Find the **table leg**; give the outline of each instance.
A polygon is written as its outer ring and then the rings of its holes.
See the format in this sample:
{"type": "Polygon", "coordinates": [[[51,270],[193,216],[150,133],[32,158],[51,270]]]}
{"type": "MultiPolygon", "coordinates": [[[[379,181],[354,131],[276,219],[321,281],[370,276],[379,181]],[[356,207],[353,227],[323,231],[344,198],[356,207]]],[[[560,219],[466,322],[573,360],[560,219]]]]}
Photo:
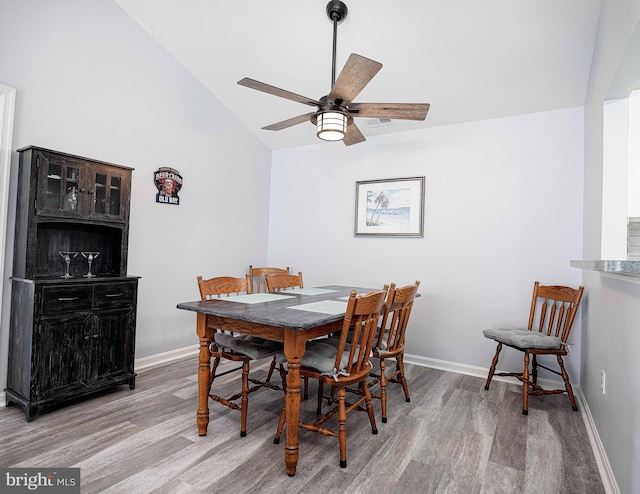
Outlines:
{"type": "Polygon", "coordinates": [[[211,331],[207,331],[206,324],[206,315],[199,313],[197,315],[197,324],[196,331],[199,337],[200,343],[198,375],[198,401],[197,420],[198,434],[202,436],[206,435],[209,421],[209,410],[208,405],[210,386],[210,360],[211,356],[210,351],[211,335],[211,331]]]}
{"type": "Polygon", "coordinates": [[[299,453],[299,444],[298,439],[300,407],[300,371],[301,359],[305,349],[304,338],[301,337],[299,330],[294,330],[286,329],[284,339],[284,352],[287,359],[287,366],[288,370],[286,396],[286,438],[285,455],[286,471],[289,476],[295,476],[299,453]]]}

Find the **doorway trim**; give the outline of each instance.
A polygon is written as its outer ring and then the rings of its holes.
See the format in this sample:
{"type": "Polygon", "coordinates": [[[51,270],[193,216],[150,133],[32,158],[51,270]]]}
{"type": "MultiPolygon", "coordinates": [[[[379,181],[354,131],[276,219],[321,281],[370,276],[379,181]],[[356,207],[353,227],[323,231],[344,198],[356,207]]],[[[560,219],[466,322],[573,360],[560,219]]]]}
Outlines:
{"type": "MultiPolygon", "coordinates": [[[[0,84],[0,274],[0,363],[3,367],[0,371],[0,390],[4,389],[6,382],[5,366],[7,361],[9,333],[8,328],[9,319],[7,311],[3,310],[4,288],[9,286],[9,279],[4,269],[7,264],[6,255],[7,227],[9,204],[9,185],[11,174],[12,141],[13,135],[16,92],[15,88],[0,84]],[[5,313],[5,318],[1,317],[5,313]]],[[[0,400],[4,401],[3,398],[4,392],[0,391],[0,400]]],[[[7,269],[10,271],[10,264],[7,269]]]]}

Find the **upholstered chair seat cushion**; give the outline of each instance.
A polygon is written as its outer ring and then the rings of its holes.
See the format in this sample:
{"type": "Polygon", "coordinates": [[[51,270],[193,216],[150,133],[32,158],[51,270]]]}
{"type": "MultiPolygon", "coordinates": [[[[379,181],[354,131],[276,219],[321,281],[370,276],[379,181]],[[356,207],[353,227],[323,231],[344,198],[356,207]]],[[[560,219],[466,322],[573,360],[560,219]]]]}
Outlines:
{"type": "Polygon", "coordinates": [[[221,348],[245,355],[254,360],[257,360],[275,355],[283,347],[282,343],[268,340],[248,335],[233,335],[226,333],[214,333],[214,342],[221,348]]]}
{"type": "Polygon", "coordinates": [[[485,329],[483,333],[485,337],[507,345],[523,349],[560,349],[562,341],[559,337],[553,336],[549,336],[543,333],[536,331],[531,331],[527,329],[505,328],[498,328],[494,329],[485,329]]]}
{"type": "MultiPolygon", "coordinates": [[[[316,370],[323,374],[333,374],[337,352],[337,347],[327,342],[328,339],[314,340],[307,343],[306,350],[301,361],[302,366],[311,368],[316,370]]],[[[346,368],[349,360],[350,345],[347,345],[340,361],[340,369],[346,368]]],[[[287,361],[282,350],[278,352],[276,359],[278,363],[283,363],[287,361]]]]}

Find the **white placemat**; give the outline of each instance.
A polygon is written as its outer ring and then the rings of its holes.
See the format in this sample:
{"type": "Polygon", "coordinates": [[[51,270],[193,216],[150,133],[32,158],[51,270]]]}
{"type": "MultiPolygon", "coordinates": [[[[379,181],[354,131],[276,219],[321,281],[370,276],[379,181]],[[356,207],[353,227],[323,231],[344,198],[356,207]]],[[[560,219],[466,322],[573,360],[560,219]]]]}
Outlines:
{"type": "Polygon", "coordinates": [[[253,304],[274,301],[279,300],[283,300],[287,296],[278,294],[264,293],[256,293],[252,294],[240,295],[238,296],[221,298],[220,300],[229,301],[248,304],[253,304]]]}
{"type": "Polygon", "coordinates": [[[310,303],[287,307],[286,308],[306,311],[329,314],[338,314],[346,312],[347,303],[337,300],[325,300],[310,303]]]}
{"type": "Polygon", "coordinates": [[[320,295],[335,292],[338,290],[321,288],[316,288],[310,287],[312,288],[295,288],[287,293],[292,293],[306,295],[320,295]]]}

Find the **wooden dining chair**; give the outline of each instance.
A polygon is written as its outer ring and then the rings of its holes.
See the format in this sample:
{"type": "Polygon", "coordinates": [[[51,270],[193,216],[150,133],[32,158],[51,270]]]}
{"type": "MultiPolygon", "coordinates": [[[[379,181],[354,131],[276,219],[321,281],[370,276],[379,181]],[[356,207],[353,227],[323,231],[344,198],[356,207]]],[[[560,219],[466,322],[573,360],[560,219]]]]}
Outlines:
{"type": "Polygon", "coordinates": [[[275,293],[288,290],[291,290],[295,288],[304,288],[302,275],[299,271],[297,275],[286,273],[267,273],[265,277],[265,284],[269,293],[275,293]]]}
{"type": "MultiPolygon", "coordinates": [[[[380,400],[382,422],[387,423],[387,383],[397,383],[402,386],[406,402],[410,402],[410,396],[404,368],[404,354],[406,333],[413,303],[417,295],[420,282],[416,280],[415,284],[409,285],[397,289],[394,282],[390,286],[382,317],[382,322],[378,328],[372,351],[372,358],[373,368],[367,385],[371,388],[379,384],[379,394],[371,393],[372,398],[380,400]],[[393,369],[387,367],[386,360],[395,359],[395,365],[393,369]]],[[[335,402],[335,394],[333,389],[328,397],[319,396],[318,410],[320,410],[322,400],[326,398],[328,403],[335,402]]],[[[325,341],[337,347],[340,335],[333,335],[325,341]]],[[[347,388],[347,392],[363,395],[362,385],[357,388],[347,388]]],[[[350,343],[351,334],[346,342],[350,343]]]]}
{"type": "Polygon", "coordinates": [[[268,291],[266,286],[265,279],[266,275],[272,273],[289,273],[289,267],[284,268],[266,267],[262,267],[254,268],[251,264],[249,267],[249,276],[250,276],[254,292],[255,293],[265,293],[268,291]]]}
{"type": "MultiPolygon", "coordinates": [[[[276,273],[288,274],[290,268],[262,267],[255,268],[250,264],[248,276],[251,278],[251,283],[254,293],[266,293],[268,292],[265,280],[266,275],[276,273]]],[[[275,358],[272,361],[267,373],[266,381],[270,382],[272,376],[277,364],[275,358]]]]}
{"type": "Polygon", "coordinates": [[[514,376],[522,382],[523,414],[528,416],[528,395],[562,394],[566,391],[574,411],[578,409],[569,378],[562,357],[567,355],[568,340],[584,289],[583,285],[576,289],[564,286],[542,286],[536,281],[534,286],[528,325],[526,329],[514,328],[487,329],[483,331],[485,337],[498,342],[497,349],[492,361],[485,387],[487,391],[494,376],[514,376]],[[524,372],[495,372],[503,344],[524,353],[524,372]],[[566,389],[543,389],[537,382],[537,370],[538,366],[562,377],[566,389]],[[560,370],[547,367],[538,362],[538,357],[544,355],[555,355],[560,370]],[[530,361],[532,369],[530,374],[530,361]]]}
{"type": "MultiPolygon", "coordinates": [[[[319,395],[326,385],[337,389],[338,401],[337,405],[312,423],[302,422],[296,425],[303,429],[338,438],[340,454],[340,466],[344,469],[347,465],[347,431],[346,422],[347,414],[355,410],[367,412],[373,434],[378,434],[371,397],[366,383],[371,369],[370,357],[379,321],[388,289],[385,284],[385,289],[357,296],[355,289],[351,291],[342,325],[340,341],[337,347],[320,340],[313,340],[307,343],[307,347],[301,361],[300,376],[319,380],[319,395]],[[363,382],[364,394],[351,403],[346,402],[346,386],[353,385],[363,382]],[[337,413],[338,422],[337,432],[322,426],[337,413]],[[352,328],[352,344],[347,344],[347,338],[352,328]],[[360,406],[364,401],[365,407],[360,406]]],[[[279,442],[285,422],[285,410],[289,403],[284,403],[274,441],[279,442]]]]}
{"type": "MultiPolygon", "coordinates": [[[[271,293],[276,293],[297,288],[304,288],[302,273],[300,272],[296,275],[285,273],[267,273],[265,277],[265,283],[267,287],[267,291],[271,293]]],[[[308,390],[309,379],[305,377],[303,388],[303,399],[307,400],[309,395],[308,390]]]]}
{"type": "Polygon", "coordinates": [[[372,394],[373,398],[379,399],[381,403],[381,414],[383,423],[387,423],[387,383],[397,383],[402,386],[406,402],[410,402],[410,396],[404,366],[405,338],[409,320],[420,282],[416,280],[415,284],[397,288],[392,282],[387,298],[381,322],[373,349],[372,357],[374,361],[374,367],[378,367],[378,372],[372,371],[371,375],[374,379],[368,382],[370,387],[380,384],[380,395],[372,394]],[[386,360],[395,359],[395,369],[388,375],[386,360]]]}
{"type": "MultiPolygon", "coordinates": [[[[210,347],[212,362],[209,383],[209,397],[214,401],[233,409],[241,411],[241,437],[246,437],[247,425],[248,400],[249,394],[263,387],[280,390],[280,387],[270,384],[268,374],[266,382],[249,377],[250,367],[250,361],[271,357],[273,362],[276,354],[283,348],[282,343],[272,341],[248,335],[237,335],[212,327],[214,332],[210,347]],[[227,398],[211,393],[211,388],[216,378],[242,369],[242,383],[241,392],[227,398]],[[242,363],[242,366],[216,374],[221,359],[242,363]],[[240,405],[234,402],[240,398],[240,405]],[[250,388],[250,383],[255,384],[250,388]]],[[[250,276],[246,274],[246,278],[224,277],[216,277],[204,280],[201,275],[197,277],[201,300],[206,300],[253,293],[250,276]]]]}

